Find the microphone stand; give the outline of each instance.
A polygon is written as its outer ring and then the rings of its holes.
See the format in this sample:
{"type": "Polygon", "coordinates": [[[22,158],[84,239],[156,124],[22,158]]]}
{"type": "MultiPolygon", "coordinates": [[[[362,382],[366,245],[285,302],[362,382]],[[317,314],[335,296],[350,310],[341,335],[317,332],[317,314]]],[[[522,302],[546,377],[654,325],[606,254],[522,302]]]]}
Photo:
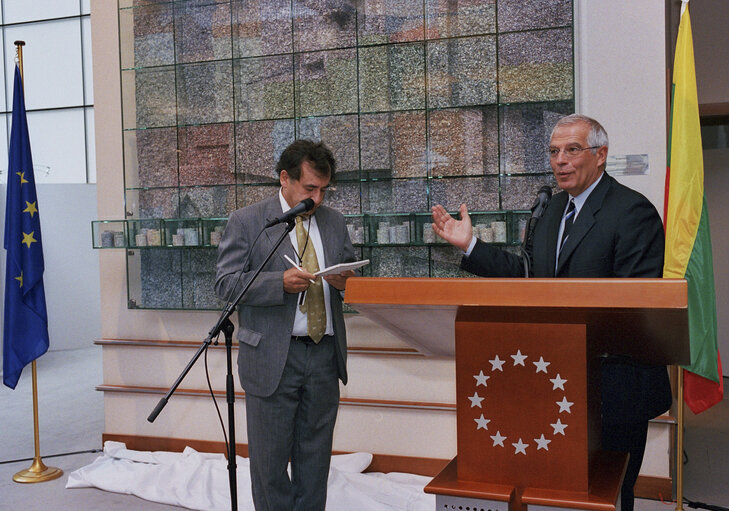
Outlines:
{"type": "MultiPolygon", "coordinates": [[[[209,346],[222,330],[225,337],[227,362],[226,385],[226,396],[228,416],[229,441],[227,454],[231,503],[231,511],[237,511],[237,488],[236,469],[237,471],[235,444],[234,391],[234,384],[232,368],[232,335],[235,327],[229,319],[240,301],[281,244],[293,229],[295,224],[295,216],[287,221],[287,226],[265,259],[252,275],[246,284],[234,300],[228,302],[221,314],[216,324],[209,332],[203,343],[166,394],[159,402],[147,419],[152,424],[167,403],[172,395],[200,356],[209,346]]],[[[216,340],[214,344],[219,344],[216,340]]]]}
{"type": "Polygon", "coordinates": [[[531,215],[525,227],[524,236],[519,250],[523,260],[524,270],[524,277],[529,279],[531,268],[531,243],[535,227],[538,219],[531,215]]]}

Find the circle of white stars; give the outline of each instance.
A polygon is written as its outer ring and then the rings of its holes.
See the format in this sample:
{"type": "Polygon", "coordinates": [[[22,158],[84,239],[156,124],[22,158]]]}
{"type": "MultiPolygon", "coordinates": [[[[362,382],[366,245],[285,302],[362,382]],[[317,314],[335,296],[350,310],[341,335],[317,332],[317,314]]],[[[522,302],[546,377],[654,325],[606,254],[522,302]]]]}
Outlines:
{"type": "MultiPolygon", "coordinates": [[[[549,367],[552,362],[545,361],[542,356],[536,361],[527,362],[528,356],[523,354],[518,348],[516,353],[502,360],[497,353],[489,362],[491,366],[490,375],[481,370],[474,376],[476,389],[473,395],[468,397],[471,408],[484,409],[485,394],[489,379],[497,372],[504,373],[504,364],[513,367],[520,366],[527,370],[533,366],[536,374],[543,373],[549,377],[549,367]],[[508,358],[513,359],[509,365],[508,358]],[[484,396],[479,395],[480,390],[484,396]],[[484,389],[480,389],[482,385],[484,389]]],[[[493,435],[488,428],[493,419],[488,417],[481,411],[480,416],[473,419],[476,424],[477,431],[482,429],[486,431],[493,443],[493,447],[514,448],[514,455],[526,455],[529,449],[549,451],[549,445],[553,439],[545,437],[543,432],[539,438],[529,439],[518,437],[509,438],[497,430],[493,435]]],[[[557,422],[550,424],[552,429],[551,437],[564,436],[568,424],[562,422],[563,417],[567,422],[572,410],[573,402],[568,401],[566,395],[562,395],[562,399],[554,402],[557,408],[557,422]]],[[[566,380],[557,372],[554,378],[548,378],[552,385],[552,390],[565,392],[566,380]]]]}

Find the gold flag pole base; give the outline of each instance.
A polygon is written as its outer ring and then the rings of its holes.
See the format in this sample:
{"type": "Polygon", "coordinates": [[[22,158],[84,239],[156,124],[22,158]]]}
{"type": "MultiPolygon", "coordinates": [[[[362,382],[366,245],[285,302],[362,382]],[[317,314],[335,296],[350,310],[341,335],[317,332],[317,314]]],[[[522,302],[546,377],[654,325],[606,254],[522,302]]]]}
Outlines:
{"type": "Polygon", "coordinates": [[[17,473],[13,477],[14,481],[20,483],[34,483],[43,482],[55,479],[62,475],[63,471],[57,468],[45,466],[41,459],[40,453],[39,436],[38,411],[37,378],[37,368],[36,359],[31,362],[32,370],[32,385],[34,429],[35,451],[34,461],[29,469],[23,470],[17,473]]]}
{"type": "Polygon", "coordinates": [[[36,457],[33,462],[30,468],[20,471],[13,476],[13,481],[20,483],[36,483],[48,481],[56,479],[63,475],[63,471],[61,469],[53,467],[47,467],[43,462],[40,457],[36,457]]]}

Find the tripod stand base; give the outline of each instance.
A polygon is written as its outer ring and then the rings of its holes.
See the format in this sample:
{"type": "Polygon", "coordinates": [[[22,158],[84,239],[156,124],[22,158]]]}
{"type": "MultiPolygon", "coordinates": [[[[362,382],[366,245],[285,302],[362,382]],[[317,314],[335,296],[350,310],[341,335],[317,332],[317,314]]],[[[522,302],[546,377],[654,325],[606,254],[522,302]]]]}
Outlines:
{"type": "Polygon", "coordinates": [[[36,456],[30,468],[16,473],[13,477],[13,481],[20,483],[38,483],[56,479],[63,475],[63,471],[57,468],[45,466],[40,458],[36,456]]]}

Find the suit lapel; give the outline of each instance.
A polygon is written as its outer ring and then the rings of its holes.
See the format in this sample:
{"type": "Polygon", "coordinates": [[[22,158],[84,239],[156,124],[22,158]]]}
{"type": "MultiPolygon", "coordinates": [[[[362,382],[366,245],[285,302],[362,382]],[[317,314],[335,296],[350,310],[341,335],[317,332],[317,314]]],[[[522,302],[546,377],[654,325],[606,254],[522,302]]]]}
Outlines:
{"type": "Polygon", "coordinates": [[[601,209],[603,201],[612,181],[611,177],[604,173],[600,182],[590,194],[580,211],[575,221],[569,236],[565,242],[561,252],[556,270],[555,275],[559,275],[566,263],[582,241],[585,236],[593,227],[595,223],[595,215],[601,209]]]}
{"type": "Polygon", "coordinates": [[[338,242],[334,240],[335,233],[330,221],[327,221],[327,217],[329,213],[324,207],[320,207],[316,211],[314,215],[316,219],[321,241],[323,247],[325,262],[319,262],[320,268],[325,268],[335,263],[336,259],[336,255],[334,252],[336,246],[338,246],[338,242]]]}
{"type": "Polygon", "coordinates": [[[544,239],[546,246],[540,248],[546,256],[548,276],[554,276],[554,270],[556,262],[556,246],[562,214],[566,206],[568,195],[566,192],[555,196],[550,205],[550,209],[554,208],[549,215],[545,214],[539,222],[544,222],[544,227],[546,234],[544,239]]]}

